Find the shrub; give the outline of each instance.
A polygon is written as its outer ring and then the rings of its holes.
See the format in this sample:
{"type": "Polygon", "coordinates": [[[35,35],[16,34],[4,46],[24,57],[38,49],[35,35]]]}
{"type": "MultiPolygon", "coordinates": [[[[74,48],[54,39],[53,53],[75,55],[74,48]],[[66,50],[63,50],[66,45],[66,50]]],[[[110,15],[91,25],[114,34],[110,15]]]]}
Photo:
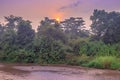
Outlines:
{"type": "Polygon", "coordinates": [[[81,52],[80,51],[83,47],[87,49],[86,46],[88,42],[88,39],[81,38],[79,39],[75,39],[69,40],[69,45],[72,49],[72,52],[77,55],[81,55],[81,52]]]}
{"type": "Polygon", "coordinates": [[[110,56],[99,56],[101,57],[97,57],[93,60],[89,62],[88,66],[91,67],[98,68],[102,68],[105,69],[103,68],[115,69],[119,69],[120,68],[120,64],[118,59],[116,57],[110,56]]]}
{"type": "Polygon", "coordinates": [[[67,64],[74,65],[82,66],[86,66],[86,65],[89,61],[91,58],[83,54],[84,55],[78,56],[74,56],[74,55],[70,57],[66,60],[67,62],[67,64]]]}
{"type": "Polygon", "coordinates": [[[33,63],[36,62],[36,57],[35,53],[31,52],[33,51],[28,51],[24,49],[21,49],[15,52],[15,57],[13,59],[14,62],[29,63],[33,63]]]}
{"type": "Polygon", "coordinates": [[[85,43],[83,42],[79,44],[79,54],[85,54],[89,56],[97,56],[95,55],[100,56],[119,56],[120,54],[120,50],[119,52],[120,48],[119,45],[114,45],[116,44],[110,45],[111,44],[106,44],[100,41],[95,41],[93,42],[89,42],[85,43]]]}
{"type": "Polygon", "coordinates": [[[18,49],[20,50],[16,50],[8,53],[4,53],[3,60],[1,61],[9,62],[13,62],[26,63],[33,63],[37,61],[36,59],[36,55],[31,51],[28,51],[24,49],[18,49]]]}
{"type": "Polygon", "coordinates": [[[64,61],[66,54],[66,50],[62,42],[60,41],[53,40],[49,39],[48,41],[45,41],[49,38],[45,39],[46,38],[42,39],[41,38],[41,42],[39,46],[39,54],[38,52],[39,58],[39,63],[47,63],[45,64],[49,63],[47,64],[54,63],[58,63],[62,61],[64,61]]]}

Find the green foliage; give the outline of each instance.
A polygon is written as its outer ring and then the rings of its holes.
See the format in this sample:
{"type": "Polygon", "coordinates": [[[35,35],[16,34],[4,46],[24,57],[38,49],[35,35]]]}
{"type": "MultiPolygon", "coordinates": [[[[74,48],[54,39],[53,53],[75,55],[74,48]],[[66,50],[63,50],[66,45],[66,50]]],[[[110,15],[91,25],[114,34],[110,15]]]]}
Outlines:
{"type": "Polygon", "coordinates": [[[89,32],[86,30],[82,29],[84,25],[84,22],[82,18],[74,18],[72,17],[62,22],[58,22],[54,19],[50,19],[46,17],[44,20],[43,19],[38,27],[38,29],[36,33],[32,28],[31,22],[28,20],[23,20],[22,17],[16,17],[12,15],[5,17],[5,18],[7,22],[5,25],[0,24],[0,61],[13,62],[26,63],[30,63],[51,64],[57,64],[61,63],[73,65],[87,66],[91,67],[100,68],[119,69],[120,67],[119,60],[120,62],[120,48],[119,37],[120,39],[119,30],[119,24],[120,19],[118,15],[119,15],[119,13],[113,12],[108,13],[103,10],[95,10],[91,19],[93,22],[91,26],[93,31],[95,31],[95,36],[92,36],[93,39],[97,39],[100,41],[95,41],[90,39],[88,36],[89,32]],[[114,21],[107,21],[108,17],[110,20],[113,19],[114,21]],[[111,15],[112,17],[109,16],[111,15]],[[112,27],[115,26],[114,28],[112,27]],[[105,43],[107,42],[108,44],[105,43]],[[110,43],[115,43],[113,44],[110,43]]]}
{"type": "Polygon", "coordinates": [[[59,27],[62,27],[64,32],[70,36],[67,36],[71,39],[76,39],[78,37],[88,37],[89,35],[88,36],[88,31],[86,30],[81,30],[83,29],[85,24],[84,23],[85,21],[80,17],[75,17],[77,18],[71,17],[69,19],[65,19],[65,21],[63,21],[59,24],[63,24],[59,27]]]}
{"type": "Polygon", "coordinates": [[[83,66],[87,66],[87,63],[89,63],[89,59],[90,61],[91,57],[89,57],[83,54],[84,55],[78,56],[73,55],[67,59],[66,63],[70,65],[74,65],[83,66]]]}
{"type": "Polygon", "coordinates": [[[120,23],[119,25],[120,21],[120,12],[114,12],[116,11],[111,12],[107,12],[104,10],[96,10],[98,9],[94,10],[93,14],[90,18],[92,21],[91,27],[92,31],[94,34],[94,35],[93,39],[100,40],[101,40],[106,43],[112,43],[110,44],[115,43],[116,43],[120,42],[120,23]]]}
{"type": "Polygon", "coordinates": [[[62,31],[62,29],[60,29],[58,23],[53,19],[45,18],[45,20],[41,21],[41,25],[39,26],[38,27],[37,32],[37,36],[38,38],[42,37],[46,37],[50,39],[57,40],[59,40],[63,42],[64,43],[68,42],[67,41],[67,37],[66,36],[62,31]],[[57,26],[56,27],[56,25],[57,25],[57,26]]]}
{"type": "Polygon", "coordinates": [[[102,68],[105,69],[103,68],[116,69],[120,69],[120,65],[119,61],[116,57],[110,56],[99,56],[101,57],[97,57],[93,60],[89,62],[88,66],[91,67],[98,68],[102,68]]]}
{"type": "Polygon", "coordinates": [[[1,61],[12,62],[26,63],[33,63],[37,62],[37,58],[36,60],[37,56],[31,51],[28,51],[24,49],[14,50],[10,49],[12,50],[8,50],[5,52],[1,52],[0,55],[1,55],[0,58],[1,61]],[[3,55],[3,53],[4,53],[4,54],[3,55]]]}
{"type": "MultiPolygon", "coordinates": [[[[15,51],[14,55],[15,54],[13,57],[15,58],[13,58],[13,62],[20,62],[20,63],[35,63],[36,62],[36,56],[35,53],[32,52],[32,51],[26,51],[27,50],[21,49],[21,50],[15,51]]],[[[12,56],[12,55],[11,56],[12,56]]]]}
{"type": "Polygon", "coordinates": [[[88,39],[87,38],[83,39],[85,38],[81,38],[79,39],[75,39],[69,40],[69,43],[68,43],[71,48],[72,48],[72,52],[75,54],[78,54],[76,55],[80,54],[80,51],[81,47],[86,45],[88,41],[88,39]]]}
{"type": "Polygon", "coordinates": [[[23,21],[25,20],[21,21],[18,25],[17,35],[16,40],[16,44],[20,47],[24,48],[29,46],[33,44],[32,43],[35,35],[34,29],[33,31],[32,27],[30,23],[32,22],[28,21],[23,21]]]}
{"type": "Polygon", "coordinates": [[[92,41],[94,42],[87,40],[89,39],[82,39],[84,40],[80,39],[76,40],[78,39],[75,40],[71,40],[69,43],[69,44],[72,48],[73,53],[79,55],[86,54],[84,55],[91,56],[101,56],[99,55],[107,56],[111,55],[115,56],[119,56],[120,54],[120,50],[119,52],[120,48],[119,44],[114,44],[112,45],[103,43],[102,41],[92,41]]]}
{"type": "Polygon", "coordinates": [[[39,59],[40,63],[56,63],[60,62],[60,61],[65,59],[65,49],[63,44],[59,41],[54,41],[49,39],[45,37],[45,38],[40,39],[40,41],[39,45],[36,46],[39,56],[40,60],[39,59]]]}

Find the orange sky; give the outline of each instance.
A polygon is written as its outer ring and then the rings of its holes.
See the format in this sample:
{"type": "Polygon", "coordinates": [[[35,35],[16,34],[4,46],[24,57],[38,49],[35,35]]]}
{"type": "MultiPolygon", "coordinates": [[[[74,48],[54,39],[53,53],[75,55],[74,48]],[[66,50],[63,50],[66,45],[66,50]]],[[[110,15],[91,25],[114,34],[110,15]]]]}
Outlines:
{"type": "Polygon", "coordinates": [[[0,22],[2,22],[4,21],[3,16],[7,16],[11,14],[16,16],[20,16],[24,18],[24,19],[28,19],[32,21],[33,28],[37,28],[37,25],[38,27],[40,21],[45,17],[56,18],[60,18],[60,20],[63,20],[70,17],[83,17],[83,18],[86,22],[86,26],[89,26],[91,22],[90,22],[89,18],[92,13],[94,9],[104,9],[108,11],[114,11],[112,10],[120,11],[120,0],[0,0],[0,22]]]}

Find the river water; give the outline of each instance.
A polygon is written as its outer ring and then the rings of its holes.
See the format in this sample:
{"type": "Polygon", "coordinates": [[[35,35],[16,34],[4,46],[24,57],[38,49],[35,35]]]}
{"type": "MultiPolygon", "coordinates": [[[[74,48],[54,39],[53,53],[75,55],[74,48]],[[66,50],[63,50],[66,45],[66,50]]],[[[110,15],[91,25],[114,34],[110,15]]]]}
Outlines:
{"type": "Polygon", "coordinates": [[[100,69],[86,68],[74,66],[67,66],[61,65],[61,67],[59,66],[45,66],[33,65],[29,64],[31,65],[12,64],[0,64],[0,80],[120,80],[120,71],[114,70],[104,70],[100,69]]]}

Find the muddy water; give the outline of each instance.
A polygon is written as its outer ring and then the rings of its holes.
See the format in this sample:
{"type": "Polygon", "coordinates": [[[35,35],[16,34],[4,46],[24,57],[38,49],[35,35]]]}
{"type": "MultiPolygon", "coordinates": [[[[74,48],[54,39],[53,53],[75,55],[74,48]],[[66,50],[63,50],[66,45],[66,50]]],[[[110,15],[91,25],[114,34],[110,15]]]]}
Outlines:
{"type": "Polygon", "coordinates": [[[8,64],[1,64],[0,67],[0,75],[6,76],[7,75],[6,79],[0,76],[0,80],[18,80],[19,77],[19,80],[120,80],[120,71],[110,70],[106,70],[94,69],[79,67],[63,66],[65,67],[61,66],[62,67],[55,66],[57,67],[53,66],[43,66],[33,65],[35,66],[31,65],[24,65],[8,64]]]}

